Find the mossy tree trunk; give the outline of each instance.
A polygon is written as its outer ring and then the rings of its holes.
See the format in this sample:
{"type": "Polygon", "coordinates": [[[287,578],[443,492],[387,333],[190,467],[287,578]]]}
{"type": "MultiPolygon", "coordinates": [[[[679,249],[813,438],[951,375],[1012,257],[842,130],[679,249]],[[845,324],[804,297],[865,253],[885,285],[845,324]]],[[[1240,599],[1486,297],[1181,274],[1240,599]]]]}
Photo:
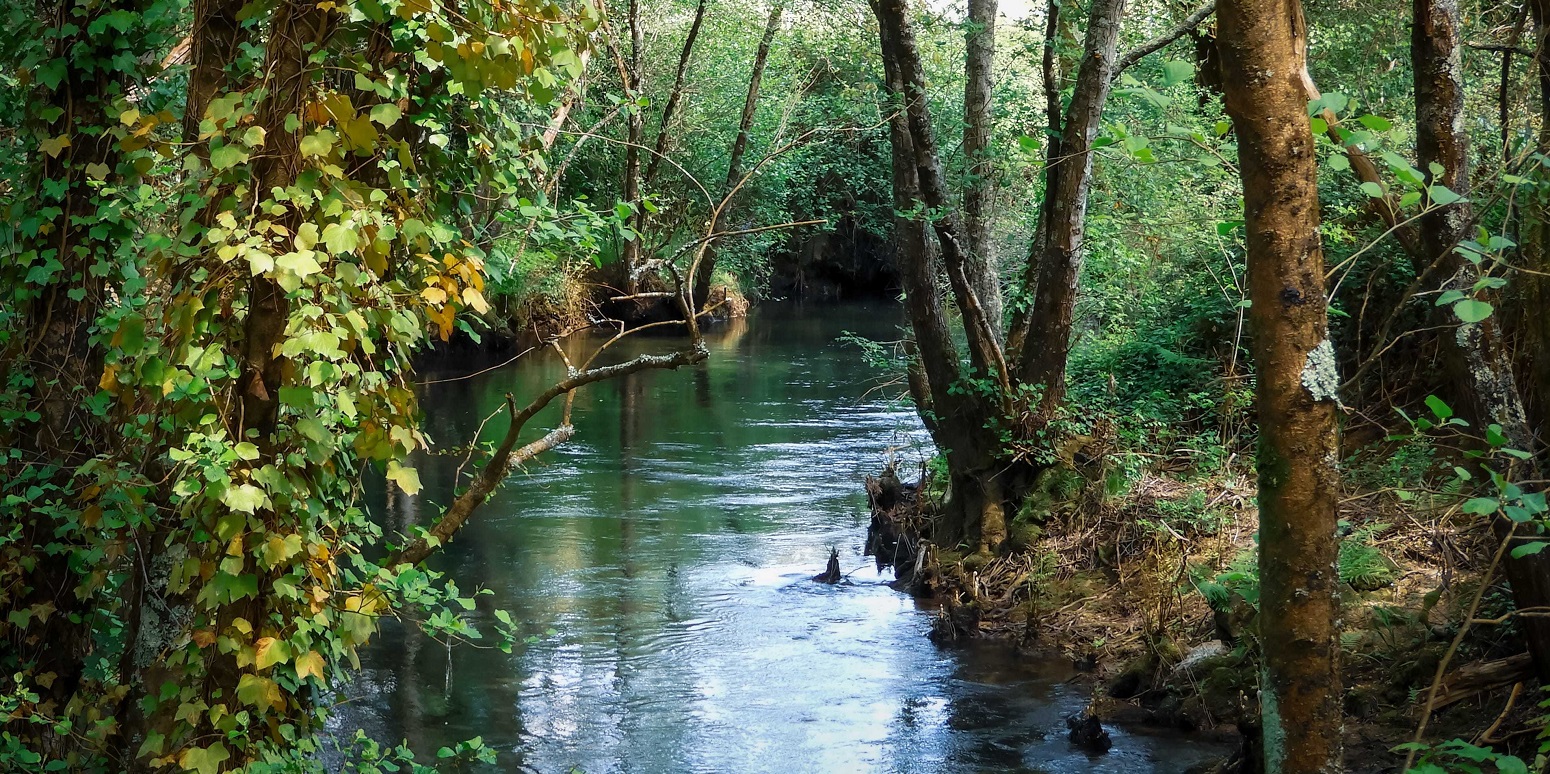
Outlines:
{"type": "Polygon", "coordinates": [[[1237,136],[1245,203],[1253,353],[1257,373],[1261,607],[1259,621],[1263,663],[1261,698],[1266,772],[1294,774],[1341,771],[1342,757],[1338,621],[1339,611],[1336,528],[1338,504],[1336,393],[1339,385],[1327,325],[1314,140],[1310,130],[1305,85],[1307,32],[1299,0],[1224,0],[1217,9],[1226,106],[1237,136]]]}

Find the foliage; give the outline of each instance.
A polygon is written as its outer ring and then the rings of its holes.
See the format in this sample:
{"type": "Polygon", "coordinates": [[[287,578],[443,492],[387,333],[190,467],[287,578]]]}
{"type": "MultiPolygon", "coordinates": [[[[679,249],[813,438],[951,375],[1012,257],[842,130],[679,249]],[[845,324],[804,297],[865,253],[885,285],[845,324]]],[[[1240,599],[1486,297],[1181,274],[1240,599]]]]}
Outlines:
{"type": "MultiPolygon", "coordinates": [[[[599,15],[591,4],[528,0],[452,8],[423,0],[244,4],[236,29],[195,23],[194,48],[238,41],[225,60],[162,68],[194,10],[176,0],[102,3],[61,0],[56,7],[10,7],[3,101],[18,106],[0,164],[28,171],[2,192],[0,338],[6,356],[0,405],[0,500],[9,516],[0,538],[4,694],[19,698],[4,728],[13,761],[38,756],[75,771],[170,767],[204,774],[269,759],[274,748],[294,749],[324,717],[315,697],[352,664],[383,616],[422,607],[426,630],[439,638],[480,638],[462,615],[474,602],[436,574],[377,564],[387,539],[360,507],[361,480],[375,469],[409,495],[421,487],[408,455],[425,447],[407,365],[416,350],[485,311],[488,197],[516,199],[542,167],[515,118],[543,112],[564,80],[574,77],[599,15]],[[214,89],[201,103],[194,86],[214,89]]],[[[371,748],[361,770],[394,769],[406,754],[371,748]]],[[[576,227],[550,212],[539,232],[576,227]]]]}

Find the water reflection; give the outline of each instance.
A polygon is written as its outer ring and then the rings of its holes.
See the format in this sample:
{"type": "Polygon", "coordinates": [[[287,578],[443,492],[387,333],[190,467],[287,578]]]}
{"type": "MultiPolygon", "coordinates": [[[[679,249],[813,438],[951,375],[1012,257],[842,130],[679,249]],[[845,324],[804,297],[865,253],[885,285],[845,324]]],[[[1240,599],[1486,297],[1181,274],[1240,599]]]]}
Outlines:
{"type": "MultiPolygon", "coordinates": [[[[1064,740],[1062,718],[1086,699],[1055,674],[1016,663],[991,645],[964,651],[939,651],[923,637],[926,613],[888,587],[860,553],[865,520],[859,479],[892,448],[920,449],[924,438],[910,409],[869,391],[875,375],[835,337],[847,330],[878,338],[896,337],[894,312],[867,307],[771,308],[713,338],[710,362],[683,372],[646,372],[588,388],[575,403],[576,440],[515,477],[434,561],[465,589],[490,588],[474,616],[484,622],[498,604],[540,638],[510,655],[462,645],[455,649],[391,628],[370,649],[336,724],[393,744],[403,738],[424,755],[477,734],[501,751],[500,770],[613,772],[1006,771],[1180,771],[1211,753],[1185,741],[1118,733],[1114,752],[1092,761],[1064,740]],[[829,588],[806,580],[822,568],[831,546],[838,547],[851,583],[829,588]]],[[[559,358],[538,358],[521,366],[427,388],[427,425],[443,446],[463,444],[509,392],[530,396],[562,374],[559,358]]],[[[390,529],[429,519],[450,496],[460,457],[434,456],[418,462],[426,489],[418,499],[376,492],[374,506],[390,529]]],[[[644,338],[619,345],[615,358],[668,349],[678,342],[644,338]]],[[[575,360],[597,342],[569,341],[575,360]]],[[[484,433],[491,438],[504,428],[498,419],[484,433]]]]}

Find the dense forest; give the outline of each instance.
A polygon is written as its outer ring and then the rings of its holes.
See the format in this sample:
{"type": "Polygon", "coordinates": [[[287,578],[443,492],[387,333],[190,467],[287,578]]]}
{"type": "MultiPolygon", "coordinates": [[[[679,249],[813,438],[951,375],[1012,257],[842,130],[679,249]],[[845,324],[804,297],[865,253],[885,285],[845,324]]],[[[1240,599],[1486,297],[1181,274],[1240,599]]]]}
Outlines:
{"type": "MultiPolygon", "coordinates": [[[[444,551],[501,496],[518,508],[540,489],[522,471],[565,448],[588,418],[577,396],[654,371],[704,371],[730,344],[710,340],[769,303],[860,302],[904,322],[889,336],[849,333],[831,342],[876,374],[870,389],[912,409],[933,448],[874,460],[866,550],[936,612],[929,635],[941,643],[995,639],[1081,666],[1093,701],[1071,724],[1072,743],[1108,750],[1107,724],[1135,719],[1182,733],[1229,728],[1233,742],[1211,771],[1542,771],[1550,761],[1550,578],[1545,431],[1550,415],[1550,1],[1348,0],[564,0],[40,0],[6,4],[0,88],[0,769],[7,771],[398,771],[497,764],[498,753],[477,739],[435,751],[339,728],[334,706],[385,626],[436,643],[457,643],[509,652],[533,639],[489,589],[461,588],[444,551]],[[543,357],[562,364],[541,387],[510,391],[475,428],[438,426],[420,403],[428,387],[543,357]],[[386,521],[371,502],[419,494],[446,491],[408,523],[386,521]]],[[[647,390],[630,387],[630,412],[698,421],[647,390]]],[[[821,581],[845,582],[836,551],[821,581]]]]}

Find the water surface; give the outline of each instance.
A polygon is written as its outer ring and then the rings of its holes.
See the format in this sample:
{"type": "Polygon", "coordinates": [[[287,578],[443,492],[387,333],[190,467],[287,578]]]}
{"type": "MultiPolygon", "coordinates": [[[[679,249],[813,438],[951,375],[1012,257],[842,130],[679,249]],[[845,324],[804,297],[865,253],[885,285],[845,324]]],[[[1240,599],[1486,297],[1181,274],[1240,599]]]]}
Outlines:
{"type": "MultiPolygon", "coordinates": [[[[335,724],[426,753],[477,735],[500,752],[499,771],[602,772],[1179,772],[1217,752],[1187,739],[1117,729],[1111,753],[1089,758],[1065,740],[1063,718],[1088,698],[1059,665],[1028,665],[995,645],[940,650],[925,638],[930,612],[898,592],[860,555],[867,518],[861,479],[891,456],[918,461],[926,443],[917,418],[853,347],[836,340],[845,330],[884,340],[899,338],[897,312],[890,308],[765,306],[750,320],[713,333],[708,363],[676,372],[646,372],[589,387],[576,399],[576,439],[513,477],[433,563],[465,589],[488,588],[473,618],[487,627],[497,605],[539,638],[509,654],[462,645],[451,648],[390,626],[370,649],[335,724]],[[849,581],[833,587],[810,582],[834,547],[849,581]]],[[[464,444],[510,391],[523,400],[559,377],[564,364],[551,353],[479,377],[426,386],[427,427],[441,446],[464,444]]],[[[377,508],[390,528],[432,519],[448,496],[459,457],[435,457],[418,462],[427,489],[417,498],[377,496],[377,508]]],[[[613,359],[673,348],[675,339],[638,338],[618,346],[613,359]]],[[[574,359],[593,349],[599,340],[577,338],[566,349],[574,359]]],[[[484,434],[491,438],[505,426],[496,418],[484,434]]]]}

